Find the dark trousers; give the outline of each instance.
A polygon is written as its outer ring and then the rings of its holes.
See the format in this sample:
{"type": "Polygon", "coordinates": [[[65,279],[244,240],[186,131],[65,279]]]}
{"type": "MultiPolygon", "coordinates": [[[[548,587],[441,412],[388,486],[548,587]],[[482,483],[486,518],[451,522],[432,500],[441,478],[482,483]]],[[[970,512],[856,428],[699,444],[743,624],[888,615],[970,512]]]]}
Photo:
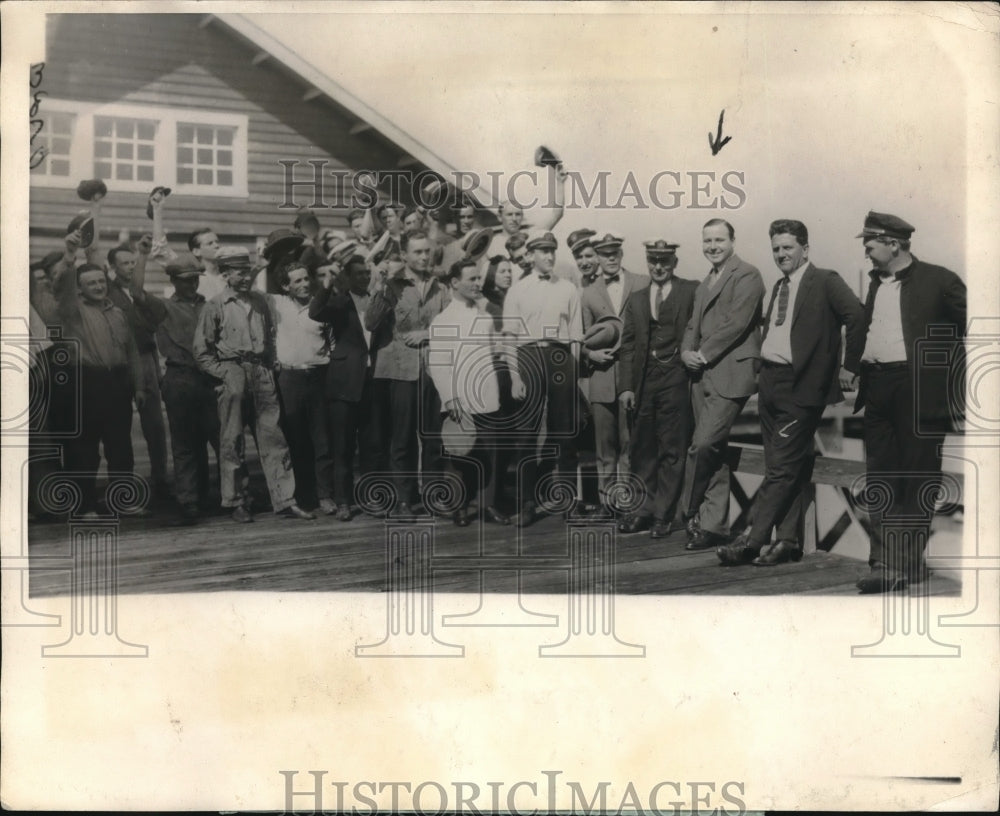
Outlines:
{"type": "Polygon", "coordinates": [[[152,482],[159,487],[165,485],[167,473],[167,445],[161,397],[159,359],[156,349],[141,352],[139,358],[146,400],[138,411],[141,429],[146,443],[150,461],[152,482]]]}
{"type": "Polygon", "coordinates": [[[500,417],[499,412],[486,415],[472,415],[476,431],[476,440],[472,449],[464,456],[447,456],[449,466],[461,479],[464,492],[463,509],[478,493],[480,509],[496,506],[497,473],[495,468],[497,439],[496,430],[500,417]]]}
{"type": "Polygon", "coordinates": [[[213,378],[198,369],[168,363],[161,387],[162,396],[167,410],[174,470],[174,490],[178,503],[182,508],[193,510],[198,507],[207,509],[210,490],[208,458],[208,445],[214,450],[217,464],[219,459],[219,420],[213,378]]]}
{"type": "Polygon", "coordinates": [[[74,477],[81,494],[80,513],[96,511],[96,479],[100,461],[100,450],[102,445],[108,472],[133,473],[134,461],[131,434],[133,387],[129,369],[125,366],[111,369],[83,366],[80,370],[80,435],[69,441],[66,447],[66,466],[69,471],[78,474],[74,477]]]}
{"type": "Polygon", "coordinates": [[[289,449],[296,484],[295,497],[299,505],[308,508],[316,507],[319,499],[330,499],[333,491],[333,461],[328,429],[328,417],[325,393],[326,366],[315,366],[308,369],[282,369],[278,375],[278,388],[282,412],[282,426],[289,449]]]}
{"type": "Polygon", "coordinates": [[[639,514],[669,523],[675,516],[683,484],[686,453],[691,440],[693,421],[689,390],[689,380],[685,367],[675,364],[663,365],[651,359],[647,364],[645,379],[637,406],[631,441],[631,471],[642,481],[647,495],[639,514]]]}
{"type": "Polygon", "coordinates": [[[419,459],[421,477],[425,481],[443,472],[442,450],[440,431],[442,422],[440,400],[431,380],[425,373],[421,373],[421,379],[412,381],[388,380],[387,393],[388,399],[389,431],[388,457],[398,502],[416,503],[419,499],[418,482],[416,476],[419,459]]]}
{"type": "Polygon", "coordinates": [[[385,467],[385,458],[383,454],[383,442],[380,436],[376,413],[373,409],[373,381],[369,372],[364,383],[361,400],[357,402],[331,400],[327,404],[333,459],[333,501],[339,505],[350,506],[354,500],[354,455],[358,452],[360,475],[365,475],[385,467]]]}
{"type": "Polygon", "coordinates": [[[793,399],[794,374],[791,366],[775,366],[764,363],[759,375],[758,408],[762,431],[765,463],[765,477],[755,497],[751,514],[752,520],[750,539],[758,547],[770,544],[772,530],[777,526],[779,539],[802,543],[799,529],[802,512],[802,494],[811,479],[814,460],[814,437],[823,413],[823,406],[798,406],[793,399]]]}
{"type": "Polygon", "coordinates": [[[725,457],[731,428],[747,401],[747,397],[732,399],[718,393],[707,378],[703,376],[692,382],[691,392],[695,423],[693,438],[687,454],[682,499],[682,509],[686,519],[699,514],[701,526],[704,530],[726,536],[729,531],[730,471],[725,457]]]}
{"type": "Polygon", "coordinates": [[[537,502],[536,488],[550,467],[539,465],[536,448],[543,417],[545,417],[546,446],[554,445],[556,449],[556,477],[576,497],[576,471],[578,459],[576,440],[579,431],[581,407],[577,379],[577,363],[568,346],[557,344],[542,345],[533,344],[520,347],[518,353],[519,374],[526,388],[526,397],[520,409],[521,450],[518,464],[521,474],[519,485],[519,509],[537,502]]]}
{"type": "Polygon", "coordinates": [[[914,383],[909,368],[884,371],[862,371],[865,399],[864,434],[868,492],[874,496],[877,484],[888,491],[888,501],[885,505],[876,498],[877,507],[871,514],[872,528],[870,562],[888,563],[904,571],[920,569],[933,512],[934,485],[939,485],[941,477],[941,447],[945,433],[918,436],[915,431],[914,383]],[[896,545],[890,549],[886,544],[883,525],[894,522],[904,525],[910,534],[895,537],[896,545]]]}

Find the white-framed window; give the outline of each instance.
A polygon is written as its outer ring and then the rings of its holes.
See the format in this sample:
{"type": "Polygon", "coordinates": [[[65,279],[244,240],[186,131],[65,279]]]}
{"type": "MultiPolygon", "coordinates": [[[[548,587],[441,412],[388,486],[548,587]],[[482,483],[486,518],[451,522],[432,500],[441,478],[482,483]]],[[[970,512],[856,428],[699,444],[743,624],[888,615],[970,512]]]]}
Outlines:
{"type": "Polygon", "coordinates": [[[44,144],[50,153],[31,173],[31,183],[38,186],[74,189],[80,180],[95,177],[104,179],[111,191],[148,192],[156,185],[171,187],[174,195],[193,194],[232,197],[247,197],[247,146],[248,116],[240,114],[122,103],[98,104],[45,98],[37,116],[45,121],[31,148],[44,144]]]}

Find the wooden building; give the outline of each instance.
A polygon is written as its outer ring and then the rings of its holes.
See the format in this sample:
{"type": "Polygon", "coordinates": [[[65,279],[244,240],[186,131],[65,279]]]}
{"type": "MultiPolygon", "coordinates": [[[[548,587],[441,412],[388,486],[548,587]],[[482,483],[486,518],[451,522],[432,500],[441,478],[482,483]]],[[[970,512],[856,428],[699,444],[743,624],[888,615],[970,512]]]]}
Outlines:
{"type": "MultiPolygon", "coordinates": [[[[52,14],[47,20],[47,49],[37,117],[43,122],[31,150],[44,146],[49,155],[31,172],[30,211],[30,250],[32,259],[60,246],[69,221],[86,205],[74,192],[80,179],[102,177],[110,190],[103,206],[101,241],[112,247],[124,230],[135,236],[151,228],[144,213],[148,194],[155,184],[172,188],[164,223],[172,246],[182,249],[191,230],[209,225],[225,243],[242,243],[252,250],[271,230],[292,225],[295,210],[285,199],[286,169],[279,161],[296,162],[295,179],[313,179],[313,162],[322,163],[324,207],[313,207],[323,227],[346,228],[347,201],[337,202],[336,172],[351,179],[358,170],[399,170],[450,177],[455,169],[241,15],[159,14],[52,14]]],[[[294,204],[313,206],[313,190],[302,185],[295,190],[294,204]]]]}

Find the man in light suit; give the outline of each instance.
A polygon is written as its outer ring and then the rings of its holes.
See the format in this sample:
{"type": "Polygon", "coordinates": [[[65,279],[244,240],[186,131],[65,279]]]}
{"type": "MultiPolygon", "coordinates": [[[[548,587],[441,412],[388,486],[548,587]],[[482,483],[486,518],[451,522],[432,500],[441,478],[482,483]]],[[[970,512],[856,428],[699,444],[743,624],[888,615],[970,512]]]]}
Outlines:
{"type": "Polygon", "coordinates": [[[755,366],[760,352],[760,316],[765,289],[759,270],[741,259],[734,252],[734,228],[723,219],[711,219],[703,226],[703,253],[713,266],[696,291],[692,318],[687,324],[680,357],[693,376],[692,401],[695,419],[695,432],[688,452],[681,506],[688,533],[687,550],[709,549],[728,543],[729,471],[725,456],[731,426],[756,388],[755,366]]]}
{"type": "Polygon", "coordinates": [[[799,530],[802,490],[811,478],[815,433],[826,405],[843,401],[843,388],[851,389],[854,376],[859,370],[864,340],[863,308],[859,300],[836,272],[815,267],[809,260],[808,230],[800,220],[777,220],[769,228],[774,260],[782,274],[772,291],[763,330],[758,402],[765,457],[765,476],[753,502],[751,526],[730,544],[716,550],[722,564],[770,566],[801,559],[802,545],[799,530]],[[846,327],[846,355],[841,368],[841,327],[846,327]],[[772,545],[770,536],[777,525],[777,537],[772,545]]]}
{"type": "MultiPolygon", "coordinates": [[[[583,350],[588,374],[586,395],[589,400],[594,428],[600,507],[594,516],[606,519],[612,518],[615,510],[608,496],[608,487],[615,479],[620,469],[623,474],[629,471],[629,413],[619,404],[618,395],[628,387],[622,381],[622,371],[617,361],[617,354],[606,349],[583,350]]],[[[649,283],[645,279],[622,268],[622,238],[607,232],[603,237],[591,239],[602,273],[592,284],[581,290],[581,310],[585,334],[598,320],[607,316],[622,317],[631,294],[649,283]]]]}
{"type": "Polygon", "coordinates": [[[651,283],[631,293],[626,305],[619,365],[623,387],[620,399],[624,412],[636,409],[631,441],[632,472],[641,479],[646,489],[646,498],[638,513],[619,523],[621,533],[635,533],[652,526],[651,538],[668,536],[682,486],[685,453],[691,437],[692,420],[689,391],[689,377],[679,353],[686,326],[692,315],[697,282],[674,277],[677,245],[661,240],[644,242],[651,283]]]}

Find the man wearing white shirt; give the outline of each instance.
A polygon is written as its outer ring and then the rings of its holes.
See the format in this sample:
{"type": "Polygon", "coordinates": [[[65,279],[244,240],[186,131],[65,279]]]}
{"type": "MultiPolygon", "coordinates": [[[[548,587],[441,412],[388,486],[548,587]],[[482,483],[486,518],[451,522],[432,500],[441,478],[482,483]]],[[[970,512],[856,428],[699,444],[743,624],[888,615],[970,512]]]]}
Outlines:
{"type": "Polygon", "coordinates": [[[516,348],[516,355],[512,355],[512,395],[525,403],[520,412],[525,436],[524,477],[518,481],[520,486],[518,526],[526,526],[535,520],[535,490],[539,477],[534,450],[544,410],[546,417],[546,438],[554,442],[557,449],[557,475],[568,492],[575,496],[577,453],[574,437],[578,431],[577,359],[583,334],[579,291],[571,282],[553,277],[557,242],[551,232],[536,232],[529,236],[525,246],[532,261],[532,271],[512,286],[505,300],[503,318],[503,333],[507,341],[516,348]]]}
{"type": "Polygon", "coordinates": [[[441,406],[453,421],[476,434],[475,445],[466,457],[451,457],[450,462],[462,479],[465,499],[453,518],[457,526],[469,525],[468,504],[479,483],[478,473],[483,473],[483,487],[479,497],[479,509],[488,520],[503,524],[509,523],[509,519],[494,507],[496,484],[491,477],[496,449],[495,431],[501,421],[499,414],[499,386],[494,364],[493,317],[477,305],[482,296],[483,274],[475,261],[468,259],[454,263],[444,278],[451,290],[452,300],[430,323],[428,370],[440,397],[441,406]]]}
{"type": "Polygon", "coordinates": [[[268,295],[275,327],[275,347],[278,366],[278,391],[282,409],[282,424],[291,455],[296,487],[296,500],[300,506],[311,509],[318,505],[323,514],[332,515],[337,511],[332,498],[332,461],[327,424],[325,392],[325,376],[330,357],[329,333],[324,325],[310,317],[311,281],[307,269],[296,261],[279,269],[278,278],[284,294],[268,295]]]}

